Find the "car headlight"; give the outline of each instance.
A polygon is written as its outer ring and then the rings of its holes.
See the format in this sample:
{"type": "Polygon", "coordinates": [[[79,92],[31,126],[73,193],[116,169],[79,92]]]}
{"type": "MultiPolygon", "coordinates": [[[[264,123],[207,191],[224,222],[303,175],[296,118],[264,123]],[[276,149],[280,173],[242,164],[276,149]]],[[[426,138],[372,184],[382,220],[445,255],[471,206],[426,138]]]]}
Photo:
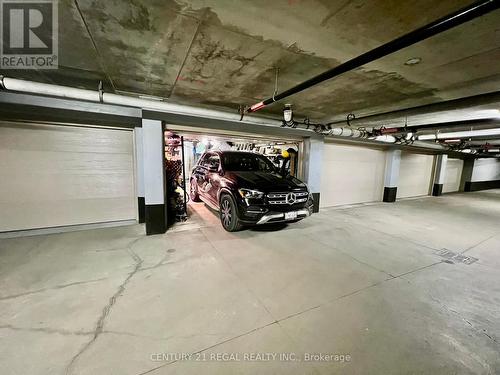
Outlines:
{"type": "Polygon", "coordinates": [[[241,197],[246,199],[249,198],[262,198],[264,195],[264,193],[256,190],[247,189],[241,188],[243,189],[239,189],[238,191],[241,197]]]}

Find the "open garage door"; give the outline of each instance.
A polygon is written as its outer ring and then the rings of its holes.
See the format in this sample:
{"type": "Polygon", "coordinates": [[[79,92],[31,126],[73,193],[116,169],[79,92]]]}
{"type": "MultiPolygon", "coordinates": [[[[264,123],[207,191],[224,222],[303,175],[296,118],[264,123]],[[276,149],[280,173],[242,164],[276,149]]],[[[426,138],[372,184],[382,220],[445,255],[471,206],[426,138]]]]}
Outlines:
{"type": "Polygon", "coordinates": [[[134,183],[133,134],[131,130],[36,124],[0,122],[0,217],[0,232],[84,224],[132,220],[136,218],[134,183]]]}
{"type": "Polygon", "coordinates": [[[290,175],[301,179],[303,172],[302,158],[303,150],[302,139],[280,137],[231,131],[220,131],[216,129],[197,129],[192,127],[188,130],[180,126],[167,124],[165,135],[166,183],[168,201],[167,216],[170,220],[169,225],[174,224],[174,216],[177,222],[174,230],[180,230],[187,227],[203,226],[210,222],[219,221],[218,204],[214,201],[207,198],[209,190],[217,192],[208,179],[203,186],[196,182],[192,185],[193,180],[198,181],[193,171],[198,162],[208,153],[228,151],[240,151],[262,155],[266,157],[282,175],[290,175]],[[200,189],[207,189],[202,197],[193,201],[190,197],[191,186],[195,186],[193,191],[200,189]]]}

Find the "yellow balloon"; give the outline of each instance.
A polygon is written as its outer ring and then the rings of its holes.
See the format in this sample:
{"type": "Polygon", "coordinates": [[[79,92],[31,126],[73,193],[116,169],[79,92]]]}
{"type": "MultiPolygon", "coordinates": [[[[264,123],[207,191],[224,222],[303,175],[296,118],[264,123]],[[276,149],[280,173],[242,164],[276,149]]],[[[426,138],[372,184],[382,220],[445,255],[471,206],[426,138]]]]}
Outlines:
{"type": "Polygon", "coordinates": [[[287,150],[283,150],[282,152],[282,156],[285,158],[289,158],[289,156],[290,156],[288,151],[287,150]]]}

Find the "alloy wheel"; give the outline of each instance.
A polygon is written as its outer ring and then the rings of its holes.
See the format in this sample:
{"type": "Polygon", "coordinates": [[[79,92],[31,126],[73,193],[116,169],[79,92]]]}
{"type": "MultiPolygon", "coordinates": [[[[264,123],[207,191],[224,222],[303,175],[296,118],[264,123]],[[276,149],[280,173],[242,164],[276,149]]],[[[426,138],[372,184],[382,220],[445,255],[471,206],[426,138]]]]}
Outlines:
{"type": "Polygon", "coordinates": [[[221,211],[222,221],[225,227],[229,227],[231,223],[231,217],[232,219],[231,210],[231,206],[229,200],[225,199],[222,203],[221,211]]]}

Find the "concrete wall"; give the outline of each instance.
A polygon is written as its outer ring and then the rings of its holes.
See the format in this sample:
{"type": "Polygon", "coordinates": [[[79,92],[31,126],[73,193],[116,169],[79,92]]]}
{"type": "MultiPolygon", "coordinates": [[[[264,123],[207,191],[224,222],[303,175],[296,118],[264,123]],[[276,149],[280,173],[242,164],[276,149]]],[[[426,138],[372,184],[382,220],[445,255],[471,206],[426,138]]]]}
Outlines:
{"type": "Polygon", "coordinates": [[[475,160],[474,165],[472,176],[472,182],[486,181],[491,181],[500,180],[500,159],[495,159],[491,158],[489,159],[479,159],[475,160]]]}
{"type": "Polygon", "coordinates": [[[136,216],[136,200],[134,192],[133,149],[133,131],[34,124],[10,123],[0,122],[0,232],[29,229],[126,220],[134,220],[136,216]]]}
{"type": "Polygon", "coordinates": [[[399,180],[397,194],[397,198],[401,198],[428,195],[429,194],[433,169],[434,155],[415,154],[406,152],[403,152],[401,159],[399,180]]]}
{"type": "Polygon", "coordinates": [[[443,186],[443,193],[455,192],[459,191],[461,178],[464,162],[463,160],[459,159],[454,159],[448,158],[446,165],[445,176],[445,180],[443,186]]]}
{"type": "Polygon", "coordinates": [[[385,151],[371,148],[330,143],[325,143],[322,167],[321,186],[321,196],[320,207],[326,207],[347,204],[378,201],[382,201],[385,163],[385,151]]]}

